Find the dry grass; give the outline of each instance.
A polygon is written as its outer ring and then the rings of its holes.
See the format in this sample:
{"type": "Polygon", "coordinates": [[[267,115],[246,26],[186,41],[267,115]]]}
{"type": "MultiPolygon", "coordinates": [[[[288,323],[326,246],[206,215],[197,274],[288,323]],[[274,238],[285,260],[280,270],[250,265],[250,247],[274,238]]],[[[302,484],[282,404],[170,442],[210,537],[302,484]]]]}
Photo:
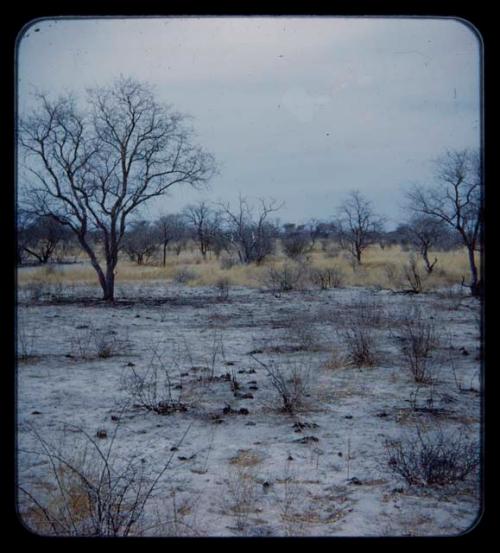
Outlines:
{"type": "MultiPolygon", "coordinates": [[[[214,254],[203,260],[196,249],[183,251],[179,256],[173,254],[168,257],[165,268],[159,264],[138,266],[124,257],[120,261],[116,273],[116,284],[155,281],[168,283],[173,282],[178,272],[187,268],[194,276],[186,285],[193,287],[200,286],[214,286],[222,278],[226,279],[230,285],[261,287],[270,268],[280,269],[289,261],[281,253],[268,258],[260,265],[253,264],[243,265],[237,263],[233,265],[225,263],[227,256],[217,259],[214,254]]],[[[399,246],[387,247],[383,249],[378,246],[373,246],[366,250],[362,266],[354,265],[349,255],[343,252],[333,255],[318,248],[308,254],[303,261],[308,268],[324,270],[329,269],[339,271],[343,277],[343,285],[348,286],[378,287],[391,289],[405,287],[403,272],[409,253],[402,250],[399,246]]],[[[47,266],[35,267],[17,272],[19,286],[41,285],[98,285],[97,277],[92,267],[81,256],[82,263],[67,265],[60,267],[47,266]]],[[[423,287],[424,291],[460,283],[463,276],[468,277],[468,262],[465,249],[447,252],[430,252],[431,257],[438,257],[438,264],[431,275],[427,275],[420,260],[418,266],[423,276],[423,287]]]]}
{"type": "Polygon", "coordinates": [[[245,449],[246,450],[241,450],[233,457],[229,459],[229,464],[243,467],[247,467],[254,466],[262,462],[262,458],[256,453],[254,451],[245,449]]]}

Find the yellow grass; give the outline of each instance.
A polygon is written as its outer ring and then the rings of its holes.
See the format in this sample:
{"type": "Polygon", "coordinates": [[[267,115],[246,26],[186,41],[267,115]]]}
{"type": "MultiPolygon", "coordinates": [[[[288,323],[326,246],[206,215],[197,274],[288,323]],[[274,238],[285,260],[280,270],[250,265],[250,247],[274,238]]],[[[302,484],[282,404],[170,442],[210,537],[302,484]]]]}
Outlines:
{"type": "MultiPolygon", "coordinates": [[[[188,271],[194,276],[185,283],[189,286],[213,286],[223,278],[231,285],[254,287],[262,286],[270,266],[278,268],[287,263],[297,263],[289,260],[281,253],[269,257],[260,265],[253,264],[245,265],[236,264],[229,268],[222,268],[224,255],[218,260],[215,255],[209,255],[205,261],[193,247],[178,256],[170,252],[165,268],[157,262],[140,266],[126,258],[121,259],[116,270],[116,284],[153,281],[169,283],[174,281],[179,272],[188,271]]],[[[408,286],[403,273],[404,266],[408,264],[410,252],[405,252],[398,246],[387,247],[383,249],[378,246],[369,247],[364,253],[362,266],[353,265],[351,256],[345,251],[333,255],[318,248],[308,254],[304,262],[307,267],[320,269],[335,268],[342,272],[344,286],[372,286],[391,289],[408,286]]],[[[37,284],[63,284],[98,285],[97,275],[90,265],[75,264],[62,267],[42,266],[18,271],[18,285],[23,286],[37,284]]],[[[431,290],[441,286],[447,286],[460,283],[463,276],[467,282],[469,275],[467,253],[465,249],[446,252],[430,252],[430,259],[438,258],[438,262],[432,274],[427,276],[422,259],[418,258],[418,267],[422,279],[424,290],[431,290]]]]}

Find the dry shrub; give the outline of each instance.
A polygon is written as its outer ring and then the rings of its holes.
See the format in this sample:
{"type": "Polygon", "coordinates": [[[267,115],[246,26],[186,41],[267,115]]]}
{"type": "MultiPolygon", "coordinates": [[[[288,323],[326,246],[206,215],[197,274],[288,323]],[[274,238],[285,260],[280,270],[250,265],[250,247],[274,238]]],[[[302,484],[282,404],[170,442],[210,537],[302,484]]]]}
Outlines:
{"type": "Polygon", "coordinates": [[[434,363],[431,357],[431,353],[440,345],[440,337],[435,320],[426,317],[419,306],[412,306],[400,322],[400,328],[401,352],[416,383],[429,383],[433,382],[434,363]]]}
{"type": "Polygon", "coordinates": [[[228,299],[231,282],[229,278],[223,277],[219,277],[216,281],[214,286],[217,294],[218,299],[222,301],[228,299]]]}
{"type": "Polygon", "coordinates": [[[344,282],[344,273],[339,268],[333,267],[325,268],[314,268],[310,270],[309,278],[314,285],[319,287],[322,290],[326,290],[332,288],[338,288],[342,286],[344,282]]]}
{"type": "Polygon", "coordinates": [[[465,431],[459,431],[446,434],[440,429],[434,432],[424,431],[418,425],[413,434],[402,439],[386,442],[386,450],[389,457],[388,464],[391,470],[405,479],[410,486],[442,486],[462,481],[478,467],[480,461],[478,444],[466,438],[465,431]]]}
{"type": "Polygon", "coordinates": [[[175,283],[180,284],[186,284],[193,280],[197,278],[197,273],[187,268],[181,268],[176,271],[173,276],[172,279],[175,283]]]}
{"type": "Polygon", "coordinates": [[[238,464],[232,464],[226,482],[227,486],[223,501],[225,509],[235,516],[237,530],[242,531],[247,527],[249,518],[252,512],[256,512],[257,489],[254,470],[252,466],[242,466],[238,464]]]}
{"type": "Polygon", "coordinates": [[[252,355],[252,358],[260,364],[266,371],[281,411],[291,414],[308,409],[308,403],[307,399],[311,397],[314,388],[313,375],[310,367],[304,360],[300,361],[283,361],[264,363],[252,355]]]}
{"type": "Polygon", "coordinates": [[[304,265],[296,264],[286,263],[279,267],[269,267],[264,276],[264,284],[267,288],[276,293],[282,293],[303,288],[306,271],[304,265]]]}
{"type": "MultiPolygon", "coordinates": [[[[40,454],[47,459],[49,471],[44,480],[37,485],[20,483],[18,487],[20,492],[20,509],[25,522],[43,535],[70,536],[121,537],[142,534],[146,523],[146,507],[158,483],[170,465],[173,454],[168,457],[160,469],[154,472],[149,469],[146,460],[135,454],[128,459],[118,459],[112,448],[120,425],[117,424],[110,440],[106,440],[107,447],[98,443],[90,434],[78,427],[71,427],[72,431],[80,434],[81,440],[73,441],[70,449],[62,450],[49,443],[39,432],[31,428],[40,448],[40,454]]],[[[177,446],[183,441],[187,433],[187,429],[177,446]]]]}

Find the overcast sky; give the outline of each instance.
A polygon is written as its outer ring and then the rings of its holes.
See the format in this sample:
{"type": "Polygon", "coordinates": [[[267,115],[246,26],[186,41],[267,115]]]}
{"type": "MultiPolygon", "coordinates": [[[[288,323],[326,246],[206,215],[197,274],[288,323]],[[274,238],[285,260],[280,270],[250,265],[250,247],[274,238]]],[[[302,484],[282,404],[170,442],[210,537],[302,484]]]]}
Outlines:
{"type": "Polygon", "coordinates": [[[239,193],[250,198],[273,197],[286,202],[279,214],[281,221],[302,222],[310,218],[329,219],[349,191],[357,188],[393,223],[399,219],[404,190],[412,181],[429,182],[432,168],[431,160],[448,149],[480,146],[480,42],[470,27],[454,19],[344,18],[305,17],[226,18],[66,19],[37,21],[24,31],[18,47],[18,95],[21,114],[32,100],[32,93],[37,90],[56,95],[69,90],[83,94],[87,87],[109,84],[122,74],[153,83],[159,99],[192,116],[199,143],[214,154],[221,168],[207,192],[196,192],[186,187],[172,189],[171,195],[149,213],[174,212],[199,199],[236,201],[239,193]]]}

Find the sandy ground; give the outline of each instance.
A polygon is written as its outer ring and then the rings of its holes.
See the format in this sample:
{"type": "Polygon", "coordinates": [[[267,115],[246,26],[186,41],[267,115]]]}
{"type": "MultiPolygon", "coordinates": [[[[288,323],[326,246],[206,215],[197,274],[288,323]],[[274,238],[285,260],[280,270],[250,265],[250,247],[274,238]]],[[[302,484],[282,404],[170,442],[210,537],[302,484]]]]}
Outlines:
{"type": "MultiPolygon", "coordinates": [[[[169,463],[145,509],[144,534],[220,536],[359,536],[454,535],[467,531],[479,517],[481,501],[478,471],[464,481],[448,486],[410,486],[389,468],[386,441],[412,435],[416,427],[460,433],[480,443],[481,394],[480,313],[478,302],[457,292],[410,295],[355,288],[275,294],[254,289],[232,288],[224,299],[213,289],[154,284],[122,286],[115,307],[100,303],[97,289],[73,287],[64,297],[32,300],[19,291],[17,392],[18,482],[42,501],[49,501],[54,487],[49,463],[34,432],[72,458],[82,458],[84,431],[104,450],[112,444],[112,457],[119,466],[132,458],[140,461],[151,476],[169,463]],[[417,386],[401,352],[401,317],[417,304],[427,320],[434,320],[441,340],[430,361],[434,383],[417,386]],[[376,361],[373,367],[358,367],[349,364],[344,331],[348,319],[359,309],[370,315],[365,323],[373,336],[376,361]],[[157,398],[183,409],[161,414],[142,408],[138,397],[130,394],[133,376],[158,380],[157,398]],[[286,413],[266,367],[301,378],[300,402],[294,413],[286,413]],[[163,385],[167,375],[170,383],[169,396],[163,385]]],[[[20,510],[24,512],[27,504],[23,493],[20,510]]]]}

